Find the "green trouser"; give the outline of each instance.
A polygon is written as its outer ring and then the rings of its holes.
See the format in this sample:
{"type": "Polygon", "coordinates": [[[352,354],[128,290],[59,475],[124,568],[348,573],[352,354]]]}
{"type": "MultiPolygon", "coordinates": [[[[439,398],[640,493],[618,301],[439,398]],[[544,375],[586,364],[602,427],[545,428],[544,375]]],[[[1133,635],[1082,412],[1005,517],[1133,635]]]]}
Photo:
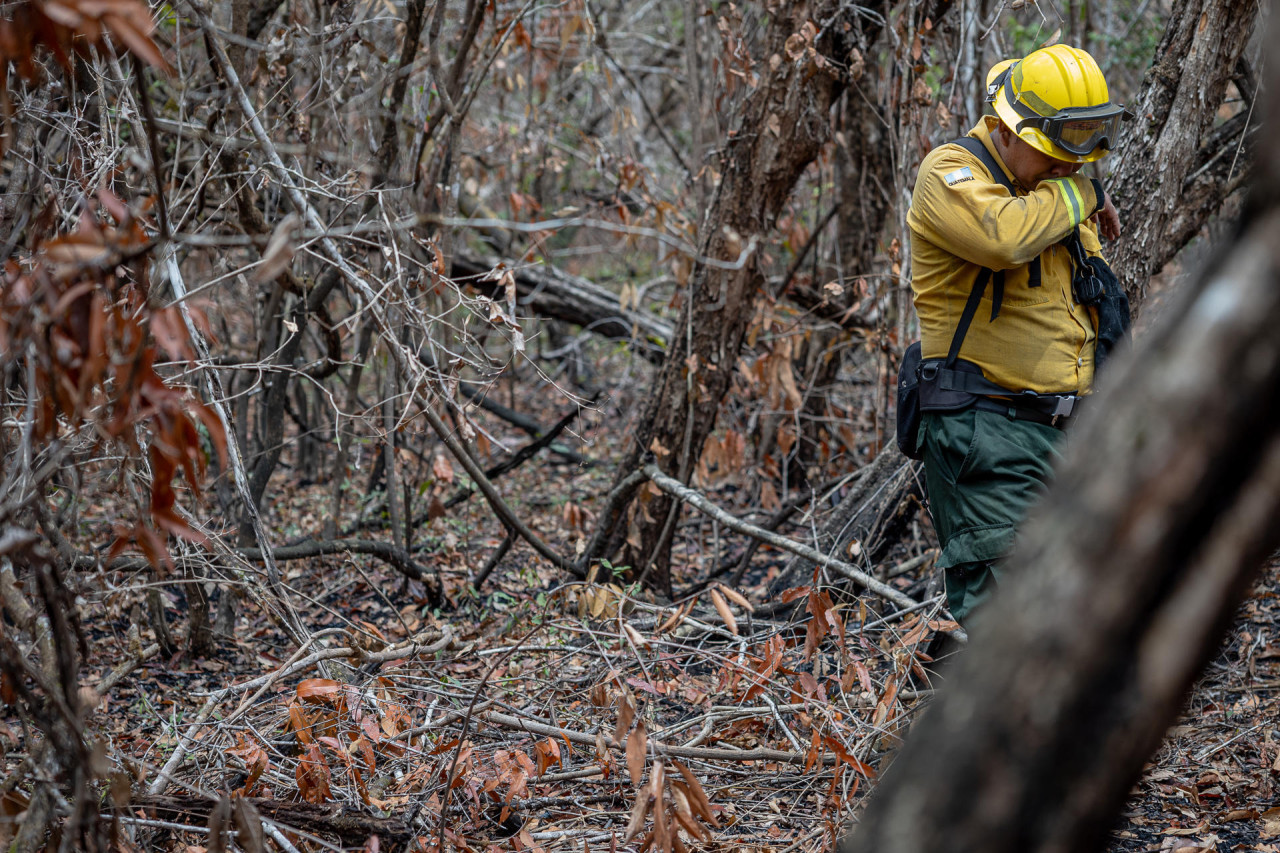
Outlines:
{"type": "Polygon", "coordinates": [[[920,432],[930,511],[943,549],[937,563],[944,568],[949,610],[964,625],[976,608],[992,596],[1004,572],[999,562],[1012,549],[1017,526],[1045,487],[1061,454],[1059,446],[1064,434],[1058,428],[973,408],[953,413],[924,412],[920,432]]]}

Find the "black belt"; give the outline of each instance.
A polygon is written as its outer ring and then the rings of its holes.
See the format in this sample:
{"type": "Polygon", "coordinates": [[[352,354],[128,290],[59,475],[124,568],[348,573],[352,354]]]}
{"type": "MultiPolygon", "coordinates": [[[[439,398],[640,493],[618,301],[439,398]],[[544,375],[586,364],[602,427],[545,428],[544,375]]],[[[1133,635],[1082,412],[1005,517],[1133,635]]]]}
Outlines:
{"type": "Polygon", "coordinates": [[[1029,395],[1025,398],[996,399],[978,396],[973,405],[978,410],[1002,414],[1011,419],[1026,420],[1063,429],[1079,414],[1082,399],[1074,395],[1029,395]]]}

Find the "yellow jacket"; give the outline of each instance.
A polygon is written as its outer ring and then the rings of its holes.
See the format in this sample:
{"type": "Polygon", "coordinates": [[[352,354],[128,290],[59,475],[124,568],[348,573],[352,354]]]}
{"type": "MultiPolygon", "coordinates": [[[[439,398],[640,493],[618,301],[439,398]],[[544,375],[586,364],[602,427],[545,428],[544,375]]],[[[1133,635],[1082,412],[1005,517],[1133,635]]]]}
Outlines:
{"type": "MultiPolygon", "coordinates": [[[[989,283],[963,343],[959,356],[979,365],[988,379],[1005,388],[1050,393],[1089,392],[1094,372],[1095,322],[1089,309],[1074,302],[1071,291],[1072,263],[1067,248],[1059,244],[1078,224],[1084,249],[1093,256],[1101,252],[1096,230],[1088,219],[1102,204],[1093,181],[1080,175],[1044,181],[1030,192],[1023,191],[1005,169],[1018,194],[1011,198],[978,158],[956,145],[940,145],[928,154],[920,166],[907,219],[911,234],[912,285],[915,307],[920,320],[923,358],[944,357],[980,269],[1005,270],[1004,292],[997,320],[990,321],[993,284],[989,283]],[[1041,261],[1041,286],[1029,287],[1029,263],[1039,254],[1041,261]]],[[[991,137],[999,121],[988,115],[968,134],[981,140],[1002,167],[991,137]]]]}

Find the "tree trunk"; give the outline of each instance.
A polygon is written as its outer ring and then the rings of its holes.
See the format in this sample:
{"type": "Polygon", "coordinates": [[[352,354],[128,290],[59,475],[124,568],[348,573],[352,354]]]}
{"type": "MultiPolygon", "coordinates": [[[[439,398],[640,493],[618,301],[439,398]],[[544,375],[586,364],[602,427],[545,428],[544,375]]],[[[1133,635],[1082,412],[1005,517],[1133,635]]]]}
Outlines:
{"type": "MultiPolygon", "coordinates": [[[[260,418],[263,432],[263,446],[254,463],[249,490],[255,506],[260,508],[271,476],[278,463],[284,447],[284,409],[293,373],[290,369],[301,352],[308,315],[315,314],[318,305],[322,304],[339,280],[335,274],[321,277],[304,301],[299,299],[292,312],[292,321],[297,329],[280,348],[274,363],[282,369],[272,378],[270,386],[262,397],[260,418]]],[[[250,511],[245,507],[240,521],[239,544],[245,547],[254,541],[250,511]]],[[[274,322],[274,314],[267,313],[268,322],[274,322]]]]}
{"type": "Polygon", "coordinates": [[[1136,356],[1122,357],[1070,440],[1064,466],[1042,504],[1032,513],[1009,565],[1010,583],[973,628],[973,643],[889,770],[842,853],[969,853],[1040,853],[1102,849],[1108,829],[1199,671],[1216,648],[1257,567],[1280,543],[1280,306],[1280,153],[1262,150],[1254,194],[1230,252],[1182,298],[1136,356]]]}
{"type": "MultiPolygon", "coordinates": [[[[856,27],[856,16],[839,9],[839,3],[824,0],[815,6],[805,2],[785,2],[770,17],[763,62],[758,65],[761,82],[742,107],[740,128],[730,137],[715,201],[703,227],[702,256],[695,261],[676,331],[629,450],[618,471],[618,483],[639,467],[642,454],[655,452],[660,468],[685,482],[696,464],[736,367],[739,350],[755,309],[765,273],[761,253],[779,211],[828,136],[830,107],[844,85],[832,58],[843,64],[855,32],[846,32],[841,19],[847,16],[856,27]],[[812,53],[801,32],[810,20],[827,23],[812,53]]],[[[666,496],[644,491],[645,506],[632,514],[630,532],[621,524],[614,531],[628,540],[623,562],[642,574],[651,565],[650,583],[661,589],[670,590],[668,559],[677,506],[666,496]]]]}
{"type": "Polygon", "coordinates": [[[1113,176],[1106,184],[1120,211],[1125,235],[1114,250],[1108,250],[1109,260],[1126,288],[1134,317],[1140,314],[1150,277],[1170,261],[1220,208],[1228,193],[1240,185],[1249,172],[1249,149],[1241,150],[1245,121],[1261,117],[1246,103],[1241,117],[1210,133],[1232,76],[1257,22],[1259,6],[1257,0],[1177,0],[1154,61],[1145,78],[1142,95],[1133,107],[1138,119],[1125,124],[1113,176]]]}
{"type": "MultiPolygon", "coordinates": [[[[847,315],[850,308],[864,296],[863,287],[892,288],[890,278],[859,278],[872,270],[892,200],[886,188],[895,185],[888,130],[882,109],[867,97],[883,90],[883,68],[872,63],[858,85],[860,91],[845,93],[842,128],[846,145],[837,147],[839,195],[837,210],[841,293],[834,301],[841,315],[847,315]]],[[[837,346],[845,330],[822,327],[805,337],[795,364],[804,395],[799,434],[795,450],[797,463],[806,474],[822,461],[822,448],[830,411],[829,391],[836,386],[838,374],[846,353],[837,346]]],[[[821,288],[823,281],[812,281],[813,288],[821,288]]]]}

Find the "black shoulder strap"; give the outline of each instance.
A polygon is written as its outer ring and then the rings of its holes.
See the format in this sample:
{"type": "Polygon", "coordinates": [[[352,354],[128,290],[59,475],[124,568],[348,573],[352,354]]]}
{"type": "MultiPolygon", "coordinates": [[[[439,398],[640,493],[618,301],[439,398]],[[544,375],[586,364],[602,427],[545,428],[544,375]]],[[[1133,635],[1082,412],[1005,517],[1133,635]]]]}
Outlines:
{"type": "Polygon", "coordinates": [[[983,267],[979,272],[953,336],[945,364],[947,368],[953,367],[958,357],[964,339],[975,314],[988,281],[992,276],[992,270],[983,267]]]}
{"type": "MultiPolygon", "coordinates": [[[[954,334],[946,362],[948,368],[954,364],[988,281],[992,282],[993,287],[991,321],[997,319],[1003,298],[1005,270],[994,271],[985,267],[979,273],[954,334]]],[[[1005,187],[1013,197],[1016,191],[1000,165],[981,140],[970,136],[964,136],[946,143],[959,146],[979,158],[991,174],[994,181],[1005,187]]],[[[1036,287],[1041,285],[1041,268],[1039,256],[1029,264],[1029,286],[1036,287]]]]}
{"type": "Polygon", "coordinates": [[[1012,196],[1016,194],[1013,186],[1005,174],[1003,169],[979,138],[968,136],[964,136],[946,143],[961,147],[980,159],[992,175],[993,180],[1005,187],[1012,196]]]}

